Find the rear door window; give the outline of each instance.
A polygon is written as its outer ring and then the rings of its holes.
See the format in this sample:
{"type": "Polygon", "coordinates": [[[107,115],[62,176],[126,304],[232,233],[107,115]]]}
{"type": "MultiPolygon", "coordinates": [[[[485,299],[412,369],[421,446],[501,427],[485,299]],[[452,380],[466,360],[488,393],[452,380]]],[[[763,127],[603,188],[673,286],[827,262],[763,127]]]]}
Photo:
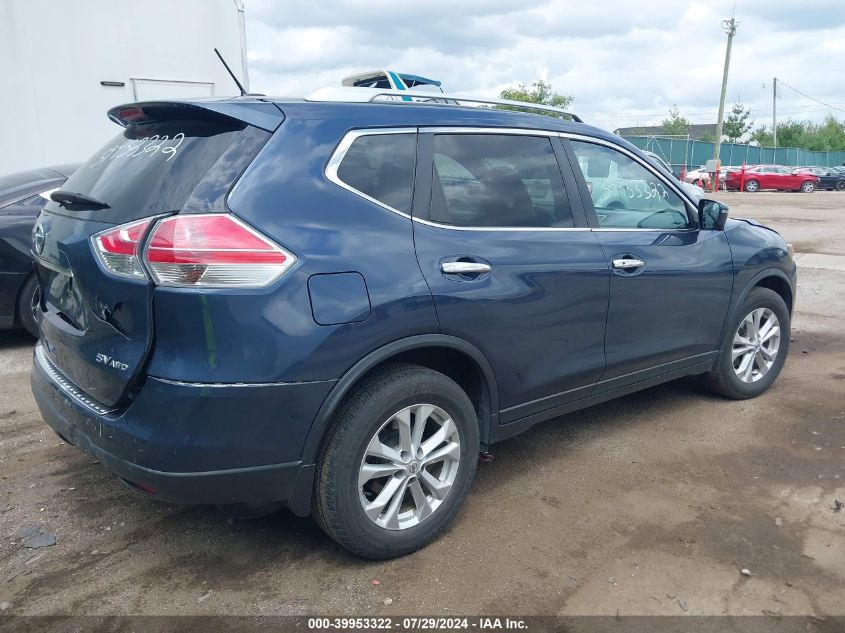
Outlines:
{"type": "Polygon", "coordinates": [[[354,140],[344,156],[337,170],[337,177],[352,189],[384,205],[405,213],[410,213],[413,189],[416,146],[416,133],[400,133],[398,134],[378,134],[361,136],[354,140]]]}
{"type": "Polygon", "coordinates": [[[500,227],[574,227],[574,222],[559,166],[549,138],[522,135],[484,134],[437,134],[434,139],[433,183],[430,217],[432,221],[455,226],[500,227]]]}

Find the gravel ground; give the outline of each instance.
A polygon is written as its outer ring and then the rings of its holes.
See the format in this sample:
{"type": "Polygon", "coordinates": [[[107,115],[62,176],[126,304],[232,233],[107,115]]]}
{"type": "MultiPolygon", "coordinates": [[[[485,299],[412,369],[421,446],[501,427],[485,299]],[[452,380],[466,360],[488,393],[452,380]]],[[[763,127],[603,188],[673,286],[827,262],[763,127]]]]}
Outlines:
{"type": "Polygon", "coordinates": [[[348,555],[307,520],[282,512],[262,519],[232,523],[213,508],[163,505],[134,495],[87,456],[60,441],[41,420],[29,390],[30,340],[20,333],[0,333],[0,617],[11,614],[491,614],[815,614],[845,614],[845,510],[835,511],[845,499],[845,339],[841,323],[845,299],[845,193],[720,194],[736,216],[754,217],[778,229],[809,262],[801,270],[790,357],[778,382],[765,396],[737,403],[713,396],[690,380],[681,380],[552,421],[495,447],[496,461],[481,465],[468,501],[448,534],[424,550],[394,562],[367,562],[348,555]],[[56,536],[57,544],[39,549],[25,548],[21,531],[28,523],[56,536]]]}

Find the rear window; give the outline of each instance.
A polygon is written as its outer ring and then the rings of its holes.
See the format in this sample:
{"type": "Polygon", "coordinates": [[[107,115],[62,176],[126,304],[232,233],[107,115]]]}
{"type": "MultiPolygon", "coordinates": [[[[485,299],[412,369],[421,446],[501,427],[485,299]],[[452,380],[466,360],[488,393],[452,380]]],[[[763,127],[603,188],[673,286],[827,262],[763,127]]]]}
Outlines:
{"type": "Polygon", "coordinates": [[[219,121],[171,120],[130,126],[96,153],[73,174],[61,188],[65,191],[86,194],[109,205],[109,209],[69,211],[54,202],[47,203],[47,210],[76,217],[117,223],[170,211],[179,210],[214,164],[224,155],[246,126],[238,121],[219,121]]]}
{"type": "Polygon", "coordinates": [[[354,141],[340,163],[337,173],[338,178],[353,189],[387,206],[406,213],[410,213],[414,176],[416,135],[412,133],[400,134],[385,134],[361,136],[354,141]]]}

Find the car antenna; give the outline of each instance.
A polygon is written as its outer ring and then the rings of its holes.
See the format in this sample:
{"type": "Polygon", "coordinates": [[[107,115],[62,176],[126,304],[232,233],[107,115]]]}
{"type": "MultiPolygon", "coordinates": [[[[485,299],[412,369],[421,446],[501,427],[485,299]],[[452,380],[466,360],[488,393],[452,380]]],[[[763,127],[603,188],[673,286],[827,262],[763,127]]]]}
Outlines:
{"type": "Polygon", "coordinates": [[[217,48],[213,48],[214,51],[237,86],[240,91],[240,96],[243,96],[247,94],[245,90],[242,85],[228,65],[223,57],[217,48]]]}

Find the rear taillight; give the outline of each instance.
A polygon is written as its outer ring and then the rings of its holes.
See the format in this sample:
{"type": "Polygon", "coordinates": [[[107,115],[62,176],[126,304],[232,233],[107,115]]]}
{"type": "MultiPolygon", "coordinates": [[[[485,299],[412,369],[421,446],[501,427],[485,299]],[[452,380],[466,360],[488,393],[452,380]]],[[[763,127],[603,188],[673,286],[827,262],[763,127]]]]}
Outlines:
{"type": "Polygon", "coordinates": [[[170,217],[160,221],[154,226],[145,251],[146,263],[156,282],[162,285],[204,287],[263,287],[273,282],[297,261],[294,256],[233,216],[221,214],[192,214],[170,217]]]}
{"type": "Polygon", "coordinates": [[[146,274],[140,261],[140,244],[147,230],[154,218],[149,218],[123,225],[98,234],[93,237],[94,249],[104,267],[115,274],[128,277],[145,278],[146,274]]]}

